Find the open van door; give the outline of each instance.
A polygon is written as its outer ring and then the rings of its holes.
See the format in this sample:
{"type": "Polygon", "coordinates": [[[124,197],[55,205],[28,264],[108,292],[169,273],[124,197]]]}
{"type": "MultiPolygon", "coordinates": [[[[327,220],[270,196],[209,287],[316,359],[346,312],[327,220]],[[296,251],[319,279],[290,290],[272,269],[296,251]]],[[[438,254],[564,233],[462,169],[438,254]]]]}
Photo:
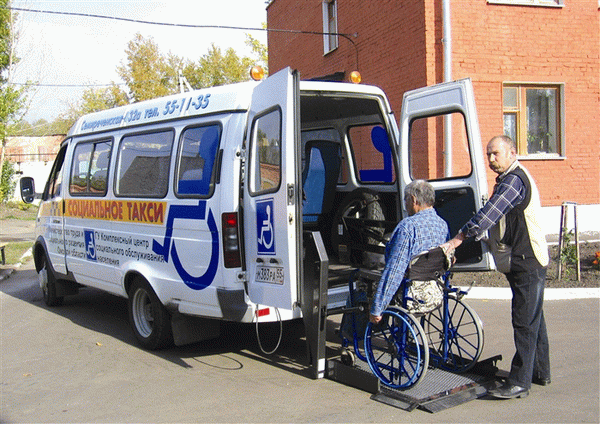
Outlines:
{"type": "Polygon", "coordinates": [[[300,269],[300,234],[298,153],[299,133],[299,74],[287,68],[268,78],[255,87],[252,97],[245,148],[245,172],[243,200],[245,258],[250,300],[257,304],[291,310],[298,299],[298,285],[300,269]]]}
{"type": "MultiPolygon", "coordinates": [[[[451,236],[456,235],[459,230],[482,205],[487,199],[487,187],[486,172],[471,79],[465,79],[406,92],[403,99],[402,112],[400,124],[400,156],[401,184],[403,188],[414,179],[426,179],[434,186],[436,193],[436,202],[435,207],[439,215],[449,223],[451,236]]],[[[457,261],[452,270],[458,271],[493,270],[493,261],[485,243],[469,241],[460,246],[456,253],[457,261]]]]}

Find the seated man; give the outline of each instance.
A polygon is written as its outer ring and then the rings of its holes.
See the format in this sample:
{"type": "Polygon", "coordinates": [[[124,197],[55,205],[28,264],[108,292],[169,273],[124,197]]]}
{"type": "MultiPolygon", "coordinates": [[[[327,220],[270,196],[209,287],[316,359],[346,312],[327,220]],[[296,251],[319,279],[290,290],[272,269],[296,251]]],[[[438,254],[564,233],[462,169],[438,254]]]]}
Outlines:
{"type": "Polygon", "coordinates": [[[403,279],[411,258],[420,253],[442,244],[449,240],[449,229],[447,224],[436,212],[433,208],[435,200],[435,193],[433,187],[425,180],[415,180],[405,187],[404,200],[409,216],[401,221],[395,229],[386,247],[385,259],[386,263],[371,305],[370,316],[370,321],[376,324],[381,320],[382,313],[389,304],[399,288],[403,279]]]}

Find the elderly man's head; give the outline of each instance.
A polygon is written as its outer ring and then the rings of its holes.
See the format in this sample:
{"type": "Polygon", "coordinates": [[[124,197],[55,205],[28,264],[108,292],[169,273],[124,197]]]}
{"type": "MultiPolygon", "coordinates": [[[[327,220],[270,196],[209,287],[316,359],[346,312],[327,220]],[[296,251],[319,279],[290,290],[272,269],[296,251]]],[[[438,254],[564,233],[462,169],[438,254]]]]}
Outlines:
{"type": "Polygon", "coordinates": [[[413,215],[416,213],[433,206],[435,201],[435,192],[431,184],[424,180],[414,180],[405,187],[404,194],[404,199],[409,215],[413,215]]]}

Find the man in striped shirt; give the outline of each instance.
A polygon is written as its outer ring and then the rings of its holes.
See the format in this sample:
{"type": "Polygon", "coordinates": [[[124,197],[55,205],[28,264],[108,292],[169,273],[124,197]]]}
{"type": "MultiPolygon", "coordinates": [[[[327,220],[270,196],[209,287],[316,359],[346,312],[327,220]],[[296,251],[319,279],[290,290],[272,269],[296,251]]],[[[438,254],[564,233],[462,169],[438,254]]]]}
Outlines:
{"type": "MultiPolygon", "coordinates": [[[[506,136],[498,136],[491,139],[486,149],[490,168],[498,174],[492,196],[486,204],[465,224],[456,237],[451,240],[443,247],[455,250],[466,238],[482,239],[488,230],[494,230],[499,236],[499,241],[491,241],[509,249],[509,262],[505,269],[497,268],[505,273],[513,294],[512,305],[512,322],[516,352],[512,360],[509,378],[499,387],[489,392],[492,396],[503,399],[527,397],[532,383],[543,385],[550,384],[550,372],[548,339],[543,311],[543,299],[548,253],[544,234],[539,224],[539,216],[541,208],[538,191],[533,179],[527,171],[516,159],[516,146],[513,140],[506,136]]],[[[498,255],[494,255],[497,263],[503,262],[498,255]]]]}

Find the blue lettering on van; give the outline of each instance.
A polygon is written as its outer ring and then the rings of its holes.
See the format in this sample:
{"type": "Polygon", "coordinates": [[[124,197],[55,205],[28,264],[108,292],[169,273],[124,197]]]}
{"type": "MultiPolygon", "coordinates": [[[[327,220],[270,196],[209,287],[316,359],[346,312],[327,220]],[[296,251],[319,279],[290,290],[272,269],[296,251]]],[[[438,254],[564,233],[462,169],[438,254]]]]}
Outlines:
{"type": "Polygon", "coordinates": [[[95,261],[97,260],[96,253],[96,248],[94,231],[92,230],[84,230],[86,256],[88,260],[95,261]]]}
{"type": "Polygon", "coordinates": [[[206,200],[200,200],[197,206],[181,205],[174,205],[169,208],[167,219],[165,236],[162,244],[154,239],[152,249],[155,254],[163,256],[165,262],[169,262],[169,255],[173,261],[173,264],[178,274],[186,285],[192,289],[197,290],[201,290],[209,286],[213,281],[218,268],[219,256],[219,239],[218,228],[211,208],[206,215],[206,200]],[[193,276],[186,271],[179,258],[175,242],[171,242],[173,230],[173,223],[175,219],[182,219],[205,220],[211,233],[212,239],[210,254],[210,259],[207,270],[200,276],[193,276]]]}
{"type": "Polygon", "coordinates": [[[275,247],[274,220],[274,203],[273,199],[269,199],[257,202],[256,207],[257,248],[257,252],[260,254],[275,255],[276,250],[275,247]]]}

